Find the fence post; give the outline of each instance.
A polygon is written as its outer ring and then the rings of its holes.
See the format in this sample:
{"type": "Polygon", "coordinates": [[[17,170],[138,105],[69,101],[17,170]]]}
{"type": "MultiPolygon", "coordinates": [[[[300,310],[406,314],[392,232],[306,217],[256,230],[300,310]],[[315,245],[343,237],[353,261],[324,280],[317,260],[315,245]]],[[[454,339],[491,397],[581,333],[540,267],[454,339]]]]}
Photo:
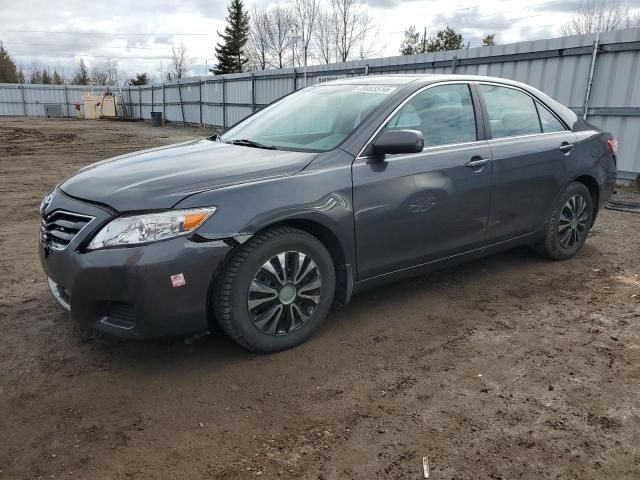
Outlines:
{"type": "Polygon", "coordinates": [[[200,125],[203,126],[203,122],[202,105],[202,81],[200,78],[199,83],[199,115],[200,125]]]}
{"type": "Polygon", "coordinates": [[[585,97],[584,103],[583,120],[587,120],[589,104],[595,70],[596,63],[599,46],[599,33],[596,33],[596,38],[594,42],[591,62],[585,97]]]}
{"type": "Polygon", "coordinates": [[[154,110],[154,87],[152,84],[151,89],[151,112],[155,111],[154,110]]]}
{"type": "Polygon", "coordinates": [[[162,86],[162,113],[164,120],[166,120],[165,105],[165,85],[163,81],[162,86]]]}
{"type": "Polygon", "coordinates": [[[134,118],[134,110],[131,92],[131,87],[130,85],[127,89],[129,101],[129,105],[131,114],[131,118],[134,118]]]}
{"type": "Polygon", "coordinates": [[[66,116],[70,118],[69,109],[68,91],[66,86],[67,85],[64,85],[65,106],[66,116]]]}
{"type": "Polygon", "coordinates": [[[142,103],[141,90],[141,86],[139,86],[138,91],[139,109],[139,115],[141,119],[143,118],[142,113],[142,103]]]}
{"type": "Polygon", "coordinates": [[[252,73],[251,78],[251,95],[252,109],[252,113],[255,113],[256,109],[255,94],[255,75],[256,74],[252,73]]]}
{"type": "Polygon", "coordinates": [[[24,85],[19,85],[18,89],[19,88],[21,92],[21,96],[23,109],[23,116],[27,117],[27,111],[25,98],[24,91],[24,85]]]}
{"type": "Polygon", "coordinates": [[[183,124],[183,126],[186,126],[186,122],[184,112],[184,107],[182,99],[181,90],[180,80],[178,78],[177,82],[177,86],[178,90],[181,113],[183,124]]]}
{"type": "Polygon", "coordinates": [[[226,127],[226,79],[223,75],[222,80],[222,105],[223,113],[222,111],[223,117],[223,124],[222,126],[224,130],[226,127]]]}
{"type": "Polygon", "coordinates": [[[451,73],[454,74],[455,74],[457,66],[457,62],[458,58],[457,56],[453,56],[451,69],[451,73]]]}
{"type": "Polygon", "coordinates": [[[297,91],[297,73],[295,68],[293,68],[293,90],[294,92],[297,91]]]}

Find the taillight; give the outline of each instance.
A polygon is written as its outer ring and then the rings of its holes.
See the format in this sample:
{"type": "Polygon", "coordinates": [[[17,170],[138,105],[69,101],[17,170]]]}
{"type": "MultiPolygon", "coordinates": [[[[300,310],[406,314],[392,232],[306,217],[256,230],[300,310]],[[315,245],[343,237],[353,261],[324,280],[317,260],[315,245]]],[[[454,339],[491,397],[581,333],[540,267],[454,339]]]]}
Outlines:
{"type": "Polygon", "coordinates": [[[618,140],[614,138],[610,138],[612,139],[608,139],[607,143],[608,143],[609,152],[614,155],[617,154],[618,146],[618,140]]]}

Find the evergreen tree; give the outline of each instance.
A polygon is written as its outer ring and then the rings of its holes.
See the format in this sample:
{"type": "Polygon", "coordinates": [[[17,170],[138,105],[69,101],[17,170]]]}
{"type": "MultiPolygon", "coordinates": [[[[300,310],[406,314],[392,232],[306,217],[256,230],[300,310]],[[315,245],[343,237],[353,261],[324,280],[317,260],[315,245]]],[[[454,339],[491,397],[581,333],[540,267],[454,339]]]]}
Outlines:
{"type": "Polygon", "coordinates": [[[62,85],[64,84],[64,80],[62,76],[56,71],[58,70],[54,70],[52,78],[52,83],[56,85],[62,85]]]}
{"type": "Polygon", "coordinates": [[[496,45],[495,40],[495,33],[493,34],[488,34],[482,39],[483,46],[494,46],[496,45]]]}
{"type": "Polygon", "coordinates": [[[216,74],[233,73],[238,73],[243,71],[243,67],[249,61],[245,50],[248,39],[249,31],[249,17],[243,3],[243,0],[232,0],[228,8],[227,25],[223,33],[218,32],[223,41],[222,43],[218,43],[215,49],[218,63],[211,71],[216,74]]]}
{"type": "Polygon", "coordinates": [[[146,85],[149,83],[148,79],[148,75],[145,71],[145,73],[136,73],[136,77],[129,79],[129,84],[133,86],[139,86],[146,85]]]}
{"type": "Polygon", "coordinates": [[[52,83],[50,74],[49,73],[46,68],[42,70],[41,83],[44,84],[50,84],[52,83]]]}
{"type": "Polygon", "coordinates": [[[89,81],[88,69],[85,64],[83,59],[80,59],[79,66],[75,76],[74,75],[73,83],[77,85],[87,85],[89,81]]]}
{"type": "Polygon", "coordinates": [[[5,48],[2,42],[0,42],[0,83],[18,83],[19,81],[18,71],[14,62],[5,48]]]}
{"type": "Polygon", "coordinates": [[[463,36],[448,25],[445,30],[440,30],[435,37],[431,37],[427,42],[426,47],[426,52],[434,52],[450,50],[458,50],[464,48],[464,41],[463,36]]]}
{"type": "Polygon", "coordinates": [[[408,29],[405,29],[404,34],[404,38],[402,42],[400,47],[400,51],[401,55],[412,55],[417,53],[421,53],[421,45],[420,34],[416,30],[415,26],[411,25],[408,29]]]}

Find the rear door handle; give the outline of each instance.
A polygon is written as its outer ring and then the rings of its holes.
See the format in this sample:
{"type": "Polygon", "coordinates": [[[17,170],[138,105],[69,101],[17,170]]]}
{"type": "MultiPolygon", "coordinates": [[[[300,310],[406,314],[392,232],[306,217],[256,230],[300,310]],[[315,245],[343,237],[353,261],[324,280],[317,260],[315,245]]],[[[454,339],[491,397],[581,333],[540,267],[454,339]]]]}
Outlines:
{"type": "Polygon", "coordinates": [[[566,142],[563,142],[558,149],[562,152],[567,153],[568,153],[575,148],[574,144],[570,144],[566,142]]]}
{"type": "Polygon", "coordinates": [[[470,168],[477,168],[482,167],[488,164],[490,160],[487,158],[476,157],[478,156],[472,158],[469,162],[467,162],[465,166],[469,167],[470,168]]]}

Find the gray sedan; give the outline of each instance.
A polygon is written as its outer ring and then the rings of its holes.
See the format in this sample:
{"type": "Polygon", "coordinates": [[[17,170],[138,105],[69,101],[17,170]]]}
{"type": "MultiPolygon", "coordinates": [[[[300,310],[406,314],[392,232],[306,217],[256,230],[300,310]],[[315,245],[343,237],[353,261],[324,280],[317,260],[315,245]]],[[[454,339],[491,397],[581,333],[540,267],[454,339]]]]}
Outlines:
{"type": "Polygon", "coordinates": [[[308,339],[320,326],[334,302],[346,303],[361,290],[522,245],[533,245],[544,255],[557,261],[573,257],[583,245],[599,210],[611,195],[616,179],[616,139],[577,117],[572,111],[530,86],[498,78],[449,75],[394,75],[346,79],[303,89],[280,100],[249,117],[220,136],[130,154],[94,164],[59,184],[41,205],[40,257],[53,294],[78,322],[111,334],[135,338],[208,332],[214,322],[243,347],[260,353],[287,349],[308,339]]]}

